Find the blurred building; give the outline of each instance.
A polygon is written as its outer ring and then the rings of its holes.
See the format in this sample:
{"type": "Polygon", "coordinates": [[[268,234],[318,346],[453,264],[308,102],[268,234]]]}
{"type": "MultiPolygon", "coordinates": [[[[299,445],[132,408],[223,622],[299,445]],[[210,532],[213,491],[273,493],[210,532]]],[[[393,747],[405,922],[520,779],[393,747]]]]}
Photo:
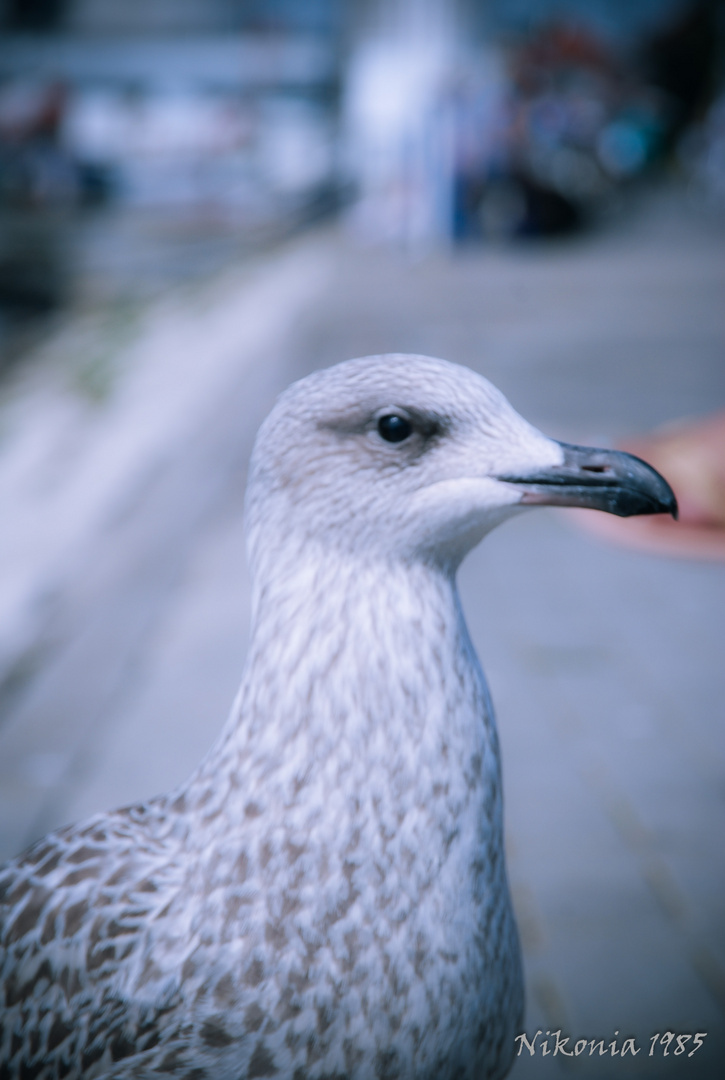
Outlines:
{"type": "MultiPolygon", "coordinates": [[[[0,45],[0,132],[16,143],[38,140],[40,124],[46,148],[51,141],[76,164],[76,196],[99,199],[104,190],[133,203],[243,203],[250,212],[264,213],[264,199],[303,193],[328,179],[332,165],[332,111],[338,78],[334,5],[324,0],[303,5],[277,0],[241,4],[228,0],[133,0],[122,5],[106,0],[5,0],[3,16],[6,32],[0,45]],[[56,111],[52,132],[45,117],[52,107],[56,111]]],[[[68,179],[57,170],[57,190],[51,191],[53,176],[32,176],[36,156],[29,152],[25,166],[28,200],[71,197],[68,179]]]]}
{"type": "Polygon", "coordinates": [[[284,0],[62,0],[0,0],[0,336],[3,313],[35,314],[65,302],[70,284],[83,278],[94,288],[104,276],[125,278],[124,289],[138,280],[207,270],[239,240],[300,221],[335,200],[340,20],[335,0],[312,0],[302,5],[284,0]]]}

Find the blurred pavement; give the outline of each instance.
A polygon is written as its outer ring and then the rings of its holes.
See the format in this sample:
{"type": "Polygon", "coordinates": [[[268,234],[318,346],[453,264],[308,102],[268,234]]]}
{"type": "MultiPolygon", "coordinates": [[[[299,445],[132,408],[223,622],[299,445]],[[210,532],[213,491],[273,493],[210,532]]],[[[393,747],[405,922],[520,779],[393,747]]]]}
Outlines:
{"type": "MultiPolygon", "coordinates": [[[[391,250],[355,247],[336,229],[321,230],[202,287],[171,297],[137,316],[110,347],[97,326],[81,349],[71,330],[10,386],[0,406],[0,488],[7,527],[0,612],[0,656],[7,676],[0,700],[0,854],[8,856],[53,826],[155,793],[183,779],[216,735],[232,701],[243,663],[248,613],[241,516],[245,466],[256,428],[281,388],[309,371],[352,356],[391,351],[422,352],[470,365],[491,378],[531,422],[572,442],[610,443],[680,417],[725,406],[725,227],[683,195],[663,193],[600,233],[557,245],[470,249],[413,260],[391,250]],[[83,348],[108,379],[94,396],[77,376],[83,348]]],[[[510,874],[526,954],[529,1034],[560,1028],[574,1038],[637,1039],[638,1057],[519,1057],[512,1077],[718,1077],[725,1074],[725,784],[724,673],[725,565],[667,559],[607,546],[579,529],[573,516],[550,510],[524,516],[493,534],[463,567],[460,590],[497,707],[504,758],[510,874]],[[648,1053],[651,1035],[708,1032],[702,1049],[692,1057],[648,1053]]]]}

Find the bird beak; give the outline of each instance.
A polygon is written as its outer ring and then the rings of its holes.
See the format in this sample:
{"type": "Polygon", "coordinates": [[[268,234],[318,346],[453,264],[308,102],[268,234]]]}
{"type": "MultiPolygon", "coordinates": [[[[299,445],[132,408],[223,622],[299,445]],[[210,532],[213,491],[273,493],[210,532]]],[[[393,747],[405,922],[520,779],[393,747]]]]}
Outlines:
{"type": "Polygon", "coordinates": [[[563,463],[523,474],[509,474],[498,476],[499,480],[518,485],[522,488],[521,504],[532,504],[585,507],[597,509],[623,517],[647,514],[670,513],[675,520],[678,515],[677,501],[669,484],[657,471],[641,459],[624,452],[591,448],[559,443],[563,453],[563,463]]]}

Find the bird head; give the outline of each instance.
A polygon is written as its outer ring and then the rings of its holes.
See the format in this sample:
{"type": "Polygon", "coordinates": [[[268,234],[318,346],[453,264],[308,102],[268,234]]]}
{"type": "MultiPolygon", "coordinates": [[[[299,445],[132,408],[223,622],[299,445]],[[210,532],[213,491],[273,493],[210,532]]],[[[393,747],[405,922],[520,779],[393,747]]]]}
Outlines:
{"type": "Polygon", "coordinates": [[[322,551],[432,561],[454,569],[465,554],[492,528],[523,507],[535,505],[584,506],[623,516],[677,512],[675,497],[667,482],[642,460],[621,452],[573,446],[550,439],[525,421],[491,383],[468,368],[424,356],[397,354],[354,359],[313,374],[287,388],[260,429],[252,460],[247,498],[247,519],[253,564],[271,539],[301,553],[312,548],[322,551]]]}

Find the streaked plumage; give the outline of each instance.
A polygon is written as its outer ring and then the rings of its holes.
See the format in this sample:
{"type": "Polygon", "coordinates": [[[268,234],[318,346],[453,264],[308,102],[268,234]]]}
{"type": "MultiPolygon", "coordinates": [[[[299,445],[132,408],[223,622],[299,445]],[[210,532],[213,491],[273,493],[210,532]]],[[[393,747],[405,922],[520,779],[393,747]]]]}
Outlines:
{"type": "Polygon", "coordinates": [[[585,502],[625,514],[673,509],[665,482],[634,459],[598,451],[597,466],[578,461],[585,452],[553,442],[525,423],[491,385],[467,369],[424,357],[390,356],[351,361],[307,378],[286,391],[259,433],[247,493],[249,553],[254,585],[252,641],[239,695],[222,735],[190,780],[176,792],[54,832],[1,870],[3,995],[0,1077],[183,1077],[187,1080],[242,1080],[255,1077],[458,1080],[502,1077],[509,1067],[522,1017],[523,992],[518,942],[504,870],[499,754],[493,717],[482,673],[468,636],[455,590],[455,570],[467,551],[523,502],[585,502]],[[379,419],[401,416],[410,435],[392,443],[382,436],[379,419]]]}

